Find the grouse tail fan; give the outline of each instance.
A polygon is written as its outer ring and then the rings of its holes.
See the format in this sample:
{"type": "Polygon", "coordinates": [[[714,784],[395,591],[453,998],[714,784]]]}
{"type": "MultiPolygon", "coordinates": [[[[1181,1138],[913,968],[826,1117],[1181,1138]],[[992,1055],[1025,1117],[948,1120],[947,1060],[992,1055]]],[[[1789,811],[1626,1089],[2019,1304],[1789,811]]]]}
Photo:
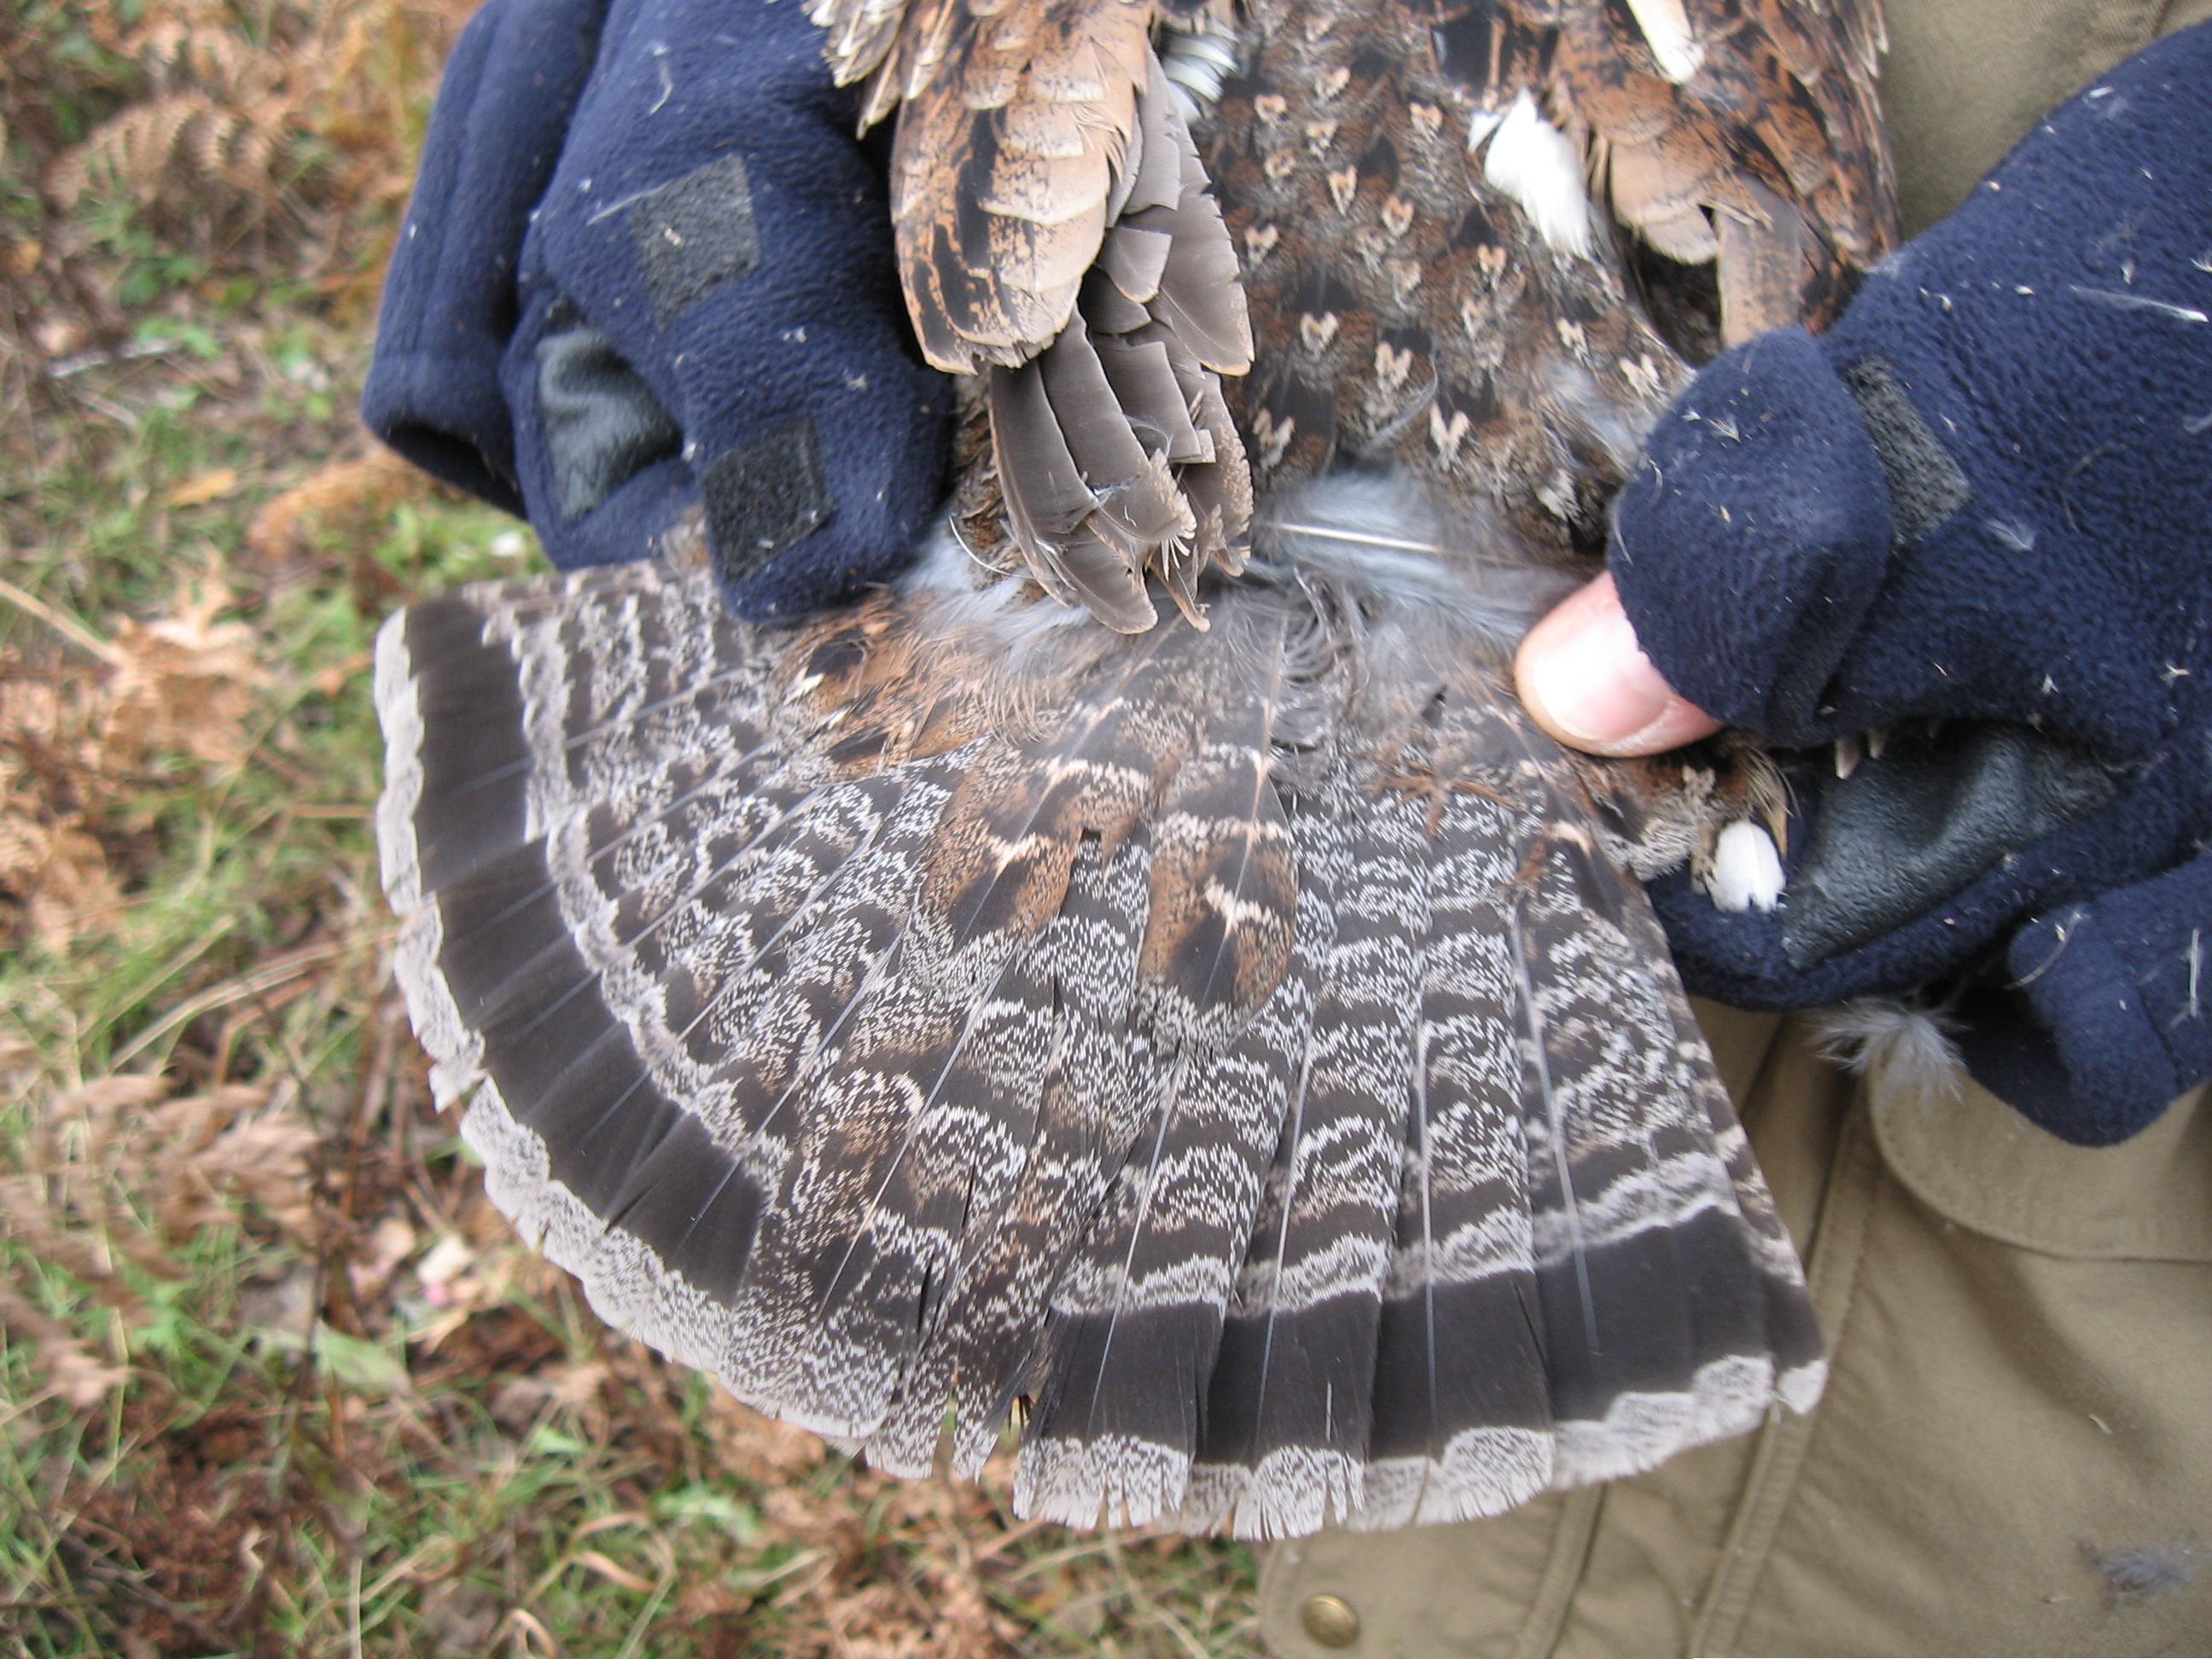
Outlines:
{"type": "Polygon", "coordinates": [[[1872,0],[812,0],[837,75],[869,82],[868,118],[897,112],[893,226],[919,341],[941,368],[967,372],[969,459],[954,513],[896,586],[786,630],[732,621],[705,570],[667,562],[461,590],[396,617],[377,653],[389,778],[378,822],[410,1011],[498,1202],[618,1326],[889,1470],[977,1469],[1017,1422],[1016,1508],[1025,1515],[1269,1535],[1479,1516],[1553,1487],[1621,1475],[1814,1398],[1823,1361],[1800,1270],[1705,1048],[1638,878],[1710,852],[1758,803],[1749,744],[1662,765],[1595,763],[1553,746],[1508,693],[1514,642],[1596,562],[1607,502],[1696,352],[1782,319],[1830,315],[1895,226],[1871,76],[1881,21],[1872,0]]]}
{"type": "Polygon", "coordinates": [[[1201,632],[1177,618],[1131,636],[1080,623],[1007,577],[978,588],[947,538],[900,591],[784,635],[732,623],[704,572],[642,565],[459,592],[396,617],[380,639],[377,680],[392,780],[379,818],[409,1006],[498,1201],[617,1325],[722,1379],[741,1399],[908,1474],[927,1472],[949,1426],[955,1465],[973,1472],[1019,1416],[1018,1508],[1067,1522],[1176,1525],[1262,1536],[1485,1515],[1551,1486],[1620,1474],[1813,1396],[1822,1362],[1797,1268],[1713,1073],[1649,909],[1575,764],[1528,727],[1502,690],[1505,646],[1556,583],[1481,580],[1364,549],[1404,538],[1345,529],[1376,488],[1317,489],[1261,552],[1201,632]]]}

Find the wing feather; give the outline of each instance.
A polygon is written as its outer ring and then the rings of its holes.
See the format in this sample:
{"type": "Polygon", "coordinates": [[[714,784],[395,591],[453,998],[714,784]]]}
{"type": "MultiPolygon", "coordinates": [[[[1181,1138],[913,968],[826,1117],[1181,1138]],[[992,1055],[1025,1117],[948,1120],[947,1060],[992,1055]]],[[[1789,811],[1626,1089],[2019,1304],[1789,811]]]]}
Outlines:
{"type": "Polygon", "coordinates": [[[1234,252],[1205,169],[1153,46],[1153,0],[815,0],[830,61],[841,81],[873,77],[863,124],[898,112],[891,161],[893,223],[908,304],[925,356],[947,372],[983,374],[1007,534],[1046,592],[1087,606],[1115,629],[1142,632],[1158,619],[1146,580],[1159,573],[1184,615],[1198,620],[1197,580],[1211,564],[1236,569],[1243,552],[1251,491],[1241,445],[1166,447],[1165,434],[1193,423],[1198,393],[1186,391],[1180,416],[1165,421],[1136,389],[1099,372],[1099,343],[1172,341],[1206,380],[1249,369],[1253,343],[1234,252]]]}
{"type": "MultiPolygon", "coordinates": [[[[1875,76],[1882,35],[1879,0],[1650,0],[1623,10],[1597,3],[1550,8],[1509,0],[1510,27],[1547,42],[1549,52],[1510,55],[1516,65],[1540,65],[1526,83],[1557,125],[1574,136],[1615,220],[1674,259],[1717,265],[1723,344],[1786,322],[1824,322],[1847,300],[1856,278],[1897,240],[1893,172],[1876,102],[1875,76]]],[[[1493,83],[1481,95],[1494,108],[1520,88],[1493,83]]]]}

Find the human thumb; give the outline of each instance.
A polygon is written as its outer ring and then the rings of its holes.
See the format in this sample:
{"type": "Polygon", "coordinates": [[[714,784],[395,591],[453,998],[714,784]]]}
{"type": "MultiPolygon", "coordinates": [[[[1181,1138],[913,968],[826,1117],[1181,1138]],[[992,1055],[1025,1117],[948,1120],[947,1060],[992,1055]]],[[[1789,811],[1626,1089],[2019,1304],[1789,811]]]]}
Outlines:
{"type": "Polygon", "coordinates": [[[1722,724],[1674,691],[1641,649],[1609,573],[1571,595],[1534,626],[1518,649],[1516,669],[1519,695],[1539,725],[1564,744],[1592,754],[1617,757],[1644,756],[1671,750],[1717,731],[1722,724]]]}

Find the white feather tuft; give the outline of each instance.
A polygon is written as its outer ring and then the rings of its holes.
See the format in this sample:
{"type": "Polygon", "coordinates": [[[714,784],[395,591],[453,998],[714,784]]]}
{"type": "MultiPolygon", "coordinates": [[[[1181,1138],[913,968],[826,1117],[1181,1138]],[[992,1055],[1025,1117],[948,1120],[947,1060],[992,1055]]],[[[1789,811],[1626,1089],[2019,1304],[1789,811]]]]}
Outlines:
{"type": "Polygon", "coordinates": [[[1036,602],[1034,586],[1024,572],[997,573],[975,556],[947,518],[940,520],[926,536],[909,568],[898,579],[899,591],[910,595],[927,595],[937,605],[941,634],[953,638],[972,630],[988,629],[1011,651],[1059,636],[1088,621],[1088,614],[1078,605],[1036,602]]]}
{"type": "Polygon", "coordinates": [[[1470,123],[1470,149],[1486,145],[1485,179],[1518,201],[1540,236],[1553,248],[1584,258],[1592,256],[1594,220],[1580,155],[1574,144],[1540,113],[1531,95],[1524,88],[1503,116],[1480,116],[1470,123]]]}
{"type": "Polygon", "coordinates": [[[1959,1100],[1965,1066],[1944,1018],[1939,1012],[1891,999],[1865,998],[1844,1004],[1820,1016],[1819,1041],[1822,1054],[1847,1070],[1865,1076],[1886,1091],[1901,1091],[1914,1097],[1942,1101],[1959,1100]]]}
{"type": "Polygon", "coordinates": [[[1705,884],[1716,907],[1729,913],[1741,913],[1752,908],[1771,912],[1785,888],[1786,878],[1776,845],[1765,829],[1748,820],[1737,820],[1720,831],[1714,850],[1711,872],[1705,884]]]}

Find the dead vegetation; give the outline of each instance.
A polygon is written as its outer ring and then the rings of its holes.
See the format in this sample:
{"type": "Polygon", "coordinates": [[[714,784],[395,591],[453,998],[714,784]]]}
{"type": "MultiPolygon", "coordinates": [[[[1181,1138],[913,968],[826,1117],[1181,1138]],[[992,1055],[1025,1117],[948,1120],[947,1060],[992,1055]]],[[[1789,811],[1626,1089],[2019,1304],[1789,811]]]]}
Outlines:
{"type": "Polygon", "coordinates": [[[60,1656],[1228,1654],[1250,1650],[1252,1562],[1242,1549],[1165,1540],[1095,1540],[1010,1519],[1005,1473],[979,1489],[884,1483],[601,1329],[564,1279],[512,1239],[427,1091],[393,994],[369,823],[380,754],[365,684],[374,626],[407,596],[520,566],[527,543],[498,514],[448,498],[366,445],[350,418],[379,275],[440,61],[467,0],[155,1],[106,9],[26,0],[0,63],[0,1653],[60,1656]]]}

